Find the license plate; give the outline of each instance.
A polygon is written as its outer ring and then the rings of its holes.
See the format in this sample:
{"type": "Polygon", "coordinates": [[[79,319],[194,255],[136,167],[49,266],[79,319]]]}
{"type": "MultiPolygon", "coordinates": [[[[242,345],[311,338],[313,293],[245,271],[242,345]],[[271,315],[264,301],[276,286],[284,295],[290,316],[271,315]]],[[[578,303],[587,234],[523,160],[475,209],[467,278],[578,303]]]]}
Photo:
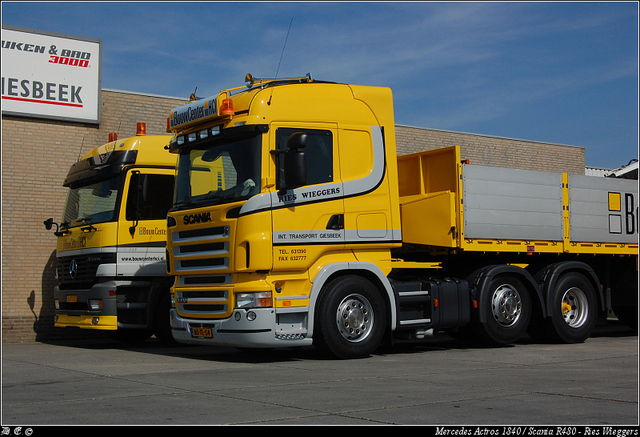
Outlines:
{"type": "Polygon", "coordinates": [[[192,337],[197,338],[211,338],[213,337],[211,328],[201,328],[193,327],[192,330],[192,337]]]}
{"type": "Polygon", "coordinates": [[[66,302],[69,303],[77,303],[78,299],[77,295],[67,295],[66,298],[66,302]]]}

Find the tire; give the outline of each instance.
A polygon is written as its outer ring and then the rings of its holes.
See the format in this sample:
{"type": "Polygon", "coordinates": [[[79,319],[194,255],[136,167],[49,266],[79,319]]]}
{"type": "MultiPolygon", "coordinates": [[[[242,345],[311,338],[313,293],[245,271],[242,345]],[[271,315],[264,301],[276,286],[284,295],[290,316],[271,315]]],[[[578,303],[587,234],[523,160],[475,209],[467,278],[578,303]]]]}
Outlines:
{"type": "Polygon", "coordinates": [[[318,302],[314,334],[314,345],[318,350],[338,358],[347,359],[365,357],[374,352],[379,345],[384,335],[386,324],[386,312],[385,303],[377,288],[369,281],[363,277],[350,275],[337,278],[326,285],[318,302]]]}
{"type": "Polygon", "coordinates": [[[571,272],[561,276],[549,297],[553,310],[552,316],[545,319],[543,325],[548,338],[554,342],[563,343],[581,343],[589,337],[595,326],[597,319],[597,306],[596,295],[592,285],[582,274],[571,272]]]}
{"type": "Polygon", "coordinates": [[[173,346],[178,346],[179,344],[173,337],[171,330],[170,315],[170,289],[162,289],[158,292],[162,294],[158,297],[158,301],[155,313],[153,316],[153,332],[155,336],[162,345],[170,347],[173,346]]]}
{"type": "Polygon", "coordinates": [[[480,298],[479,304],[486,310],[486,323],[478,323],[476,332],[481,339],[492,344],[508,344],[517,341],[525,331],[531,317],[531,300],[526,288],[520,280],[511,276],[498,276],[491,281],[489,286],[480,298]]]}

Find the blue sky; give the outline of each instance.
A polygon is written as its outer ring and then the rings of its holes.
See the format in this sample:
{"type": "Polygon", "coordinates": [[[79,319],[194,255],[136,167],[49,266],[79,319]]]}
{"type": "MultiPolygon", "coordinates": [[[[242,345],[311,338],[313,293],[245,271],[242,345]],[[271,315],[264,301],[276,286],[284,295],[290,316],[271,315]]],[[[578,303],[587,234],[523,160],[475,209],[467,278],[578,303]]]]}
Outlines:
{"type": "Polygon", "coordinates": [[[265,77],[298,77],[310,72],[315,79],[358,84],[390,87],[394,94],[396,124],[400,124],[580,146],[586,149],[586,165],[615,169],[638,157],[638,4],[634,2],[301,2],[2,2],[2,24],[102,39],[102,87],[185,98],[197,88],[197,96],[208,97],[223,89],[242,85],[245,73],[265,77]],[[291,27],[279,71],[278,67],[290,23],[291,27]]]}

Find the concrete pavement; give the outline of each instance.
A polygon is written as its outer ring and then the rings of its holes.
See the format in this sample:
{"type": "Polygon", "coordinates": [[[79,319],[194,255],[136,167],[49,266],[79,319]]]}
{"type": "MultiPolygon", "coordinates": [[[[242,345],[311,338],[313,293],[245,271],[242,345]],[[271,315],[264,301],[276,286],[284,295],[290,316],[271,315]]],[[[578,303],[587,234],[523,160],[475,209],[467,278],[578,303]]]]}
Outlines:
{"type": "Polygon", "coordinates": [[[442,335],[420,345],[385,347],[369,358],[345,361],[323,359],[311,348],[285,349],[255,354],[230,348],[184,347],[164,348],[154,338],[134,348],[104,339],[57,343],[6,344],[2,346],[2,425],[26,426],[47,425],[195,425],[235,424],[300,425],[573,425],[638,425],[638,338],[636,333],[616,324],[602,328],[584,344],[568,345],[535,344],[526,339],[512,346],[495,348],[474,347],[442,335]]]}

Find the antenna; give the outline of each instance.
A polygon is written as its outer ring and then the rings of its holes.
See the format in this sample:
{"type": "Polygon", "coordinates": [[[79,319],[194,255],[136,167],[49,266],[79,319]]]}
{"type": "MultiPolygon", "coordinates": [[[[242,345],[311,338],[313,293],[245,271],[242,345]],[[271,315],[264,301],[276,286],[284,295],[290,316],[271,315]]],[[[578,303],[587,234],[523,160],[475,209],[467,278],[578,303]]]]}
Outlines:
{"type": "MultiPolygon", "coordinates": [[[[276,80],[278,76],[281,63],[284,53],[288,39],[288,38],[291,28],[293,20],[293,16],[290,21],[289,27],[287,33],[283,47],[281,55],[274,80],[276,80]]],[[[270,94],[269,102],[268,100],[267,104],[270,106],[271,102],[273,91],[273,87],[270,94]]]]}
{"type": "Polygon", "coordinates": [[[82,141],[81,145],[77,159],[77,162],[81,160],[80,159],[82,152],[82,151],[85,137],[84,135],[82,141]]]}

